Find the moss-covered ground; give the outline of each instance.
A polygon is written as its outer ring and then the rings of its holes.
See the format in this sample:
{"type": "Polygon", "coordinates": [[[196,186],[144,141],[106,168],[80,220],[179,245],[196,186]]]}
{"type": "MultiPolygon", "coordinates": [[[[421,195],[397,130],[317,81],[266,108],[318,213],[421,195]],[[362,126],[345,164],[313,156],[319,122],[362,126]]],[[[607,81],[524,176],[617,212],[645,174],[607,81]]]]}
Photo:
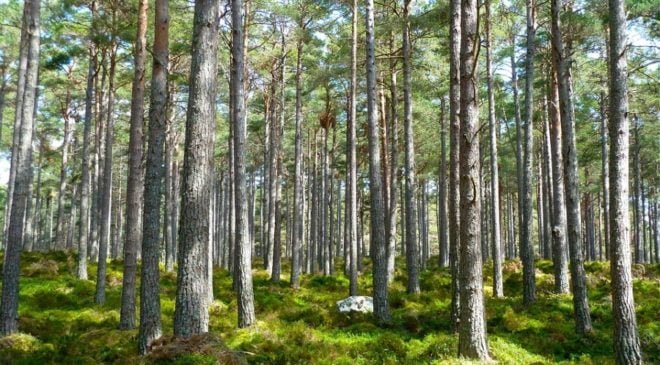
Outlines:
{"type": "MultiPolygon", "coordinates": [[[[173,356],[143,358],[136,356],[136,331],[118,331],[122,268],[121,262],[109,263],[107,304],[100,306],[93,303],[95,282],[78,280],[74,277],[75,261],[73,254],[61,253],[23,254],[20,299],[20,334],[0,339],[0,364],[215,364],[221,357],[217,354],[228,350],[253,364],[468,364],[457,358],[457,336],[450,331],[450,276],[447,270],[432,265],[422,273],[422,294],[411,296],[405,293],[405,272],[400,261],[390,292],[392,323],[387,327],[377,327],[368,315],[347,316],[337,312],[335,302],[348,296],[348,279],[341,274],[329,277],[303,275],[301,290],[288,288],[287,276],[283,275],[280,284],[272,284],[256,262],[254,273],[255,301],[258,323],[250,329],[237,329],[236,303],[228,271],[219,269],[214,272],[214,301],[210,309],[212,341],[206,348],[223,348],[219,351],[174,352],[173,356]]],[[[537,261],[538,302],[529,309],[521,305],[521,267],[517,261],[505,263],[505,299],[492,299],[490,266],[484,267],[489,347],[494,359],[503,364],[612,364],[612,327],[609,264],[605,262],[587,263],[590,302],[594,331],[589,337],[580,337],[574,333],[571,296],[552,294],[552,267],[549,261],[537,261]]],[[[634,266],[634,287],[638,322],[643,351],[648,363],[660,363],[660,266],[634,266]]],[[[162,271],[161,276],[162,320],[165,334],[172,334],[176,276],[162,271]]],[[[370,267],[365,262],[365,273],[360,280],[360,290],[367,296],[371,291],[370,267]]],[[[92,264],[89,269],[90,278],[94,278],[96,267],[92,264]]],[[[237,363],[235,356],[226,361],[237,363]]]]}

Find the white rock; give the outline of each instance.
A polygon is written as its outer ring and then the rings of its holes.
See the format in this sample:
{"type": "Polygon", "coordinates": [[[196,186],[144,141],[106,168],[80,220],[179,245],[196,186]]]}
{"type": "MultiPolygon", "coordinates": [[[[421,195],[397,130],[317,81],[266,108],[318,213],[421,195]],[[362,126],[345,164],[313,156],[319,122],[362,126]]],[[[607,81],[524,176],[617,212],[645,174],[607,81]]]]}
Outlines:
{"type": "Polygon", "coordinates": [[[350,297],[336,302],[338,308],[341,313],[359,312],[366,313],[373,313],[373,301],[372,297],[368,296],[350,296],[350,297]]]}

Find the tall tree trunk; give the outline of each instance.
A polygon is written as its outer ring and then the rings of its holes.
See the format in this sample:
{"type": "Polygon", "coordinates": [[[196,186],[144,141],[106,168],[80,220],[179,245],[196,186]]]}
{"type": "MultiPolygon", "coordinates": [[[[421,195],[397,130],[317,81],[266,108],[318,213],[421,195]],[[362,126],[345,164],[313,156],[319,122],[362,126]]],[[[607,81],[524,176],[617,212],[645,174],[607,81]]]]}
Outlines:
{"type": "Polygon", "coordinates": [[[135,325],[136,289],[137,253],[142,237],[142,206],[144,198],[144,173],[142,164],[143,154],[143,147],[145,72],[146,41],[148,0],[139,0],[138,6],[136,42],[134,48],[134,72],[132,86],[129,144],[126,220],[126,240],[124,244],[124,270],[122,282],[122,300],[120,314],[120,329],[132,329],[135,325]]]}
{"type": "Polygon", "coordinates": [[[3,277],[2,294],[0,302],[0,335],[9,335],[18,331],[18,311],[20,260],[24,237],[24,219],[27,202],[28,188],[30,184],[32,159],[32,143],[35,120],[34,116],[37,96],[40,43],[40,0],[28,0],[24,2],[23,19],[21,34],[21,56],[25,55],[26,60],[20,62],[19,77],[24,79],[24,88],[17,88],[17,92],[22,92],[22,103],[18,102],[19,98],[17,97],[16,119],[20,120],[19,128],[14,130],[14,135],[18,134],[18,143],[14,149],[15,154],[16,172],[14,191],[8,229],[8,237],[3,266],[3,277]]]}
{"type": "Polygon", "coordinates": [[[352,0],[352,21],[351,32],[352,36],[351,47],[351,83],[350,88],[348,125],[347,136],[347,167],[348,171],[347,184],[347,225],[346,229],[347,233],[350,258],[349,274],[350,278],[349,295],[354,296],[358,295],[358,239],[357,235],[358,231],[357,210],[357,168],[356,145],[357,141],[356,132],[357,74],[357,52],[358,10],[359,12],[357,0],[352,0]]]}
{"type": "Polygon", "coordinates": [[[632,280],[629,228],[629,194],[628,190],[629,172],[629,133],[627,87],[627,69],[626,50],[627,46],[626,25],[626,14],[623,0],[609,0],[610,49],[609,60],[609,124],[610,158],[609,172],[610,184],[610,214],[611,268],[614,329],[614,351],[617,364],[642,364],[642,357],[637,329],[632,280]]]}
{"type": "Polygon", "coordinates": [[[477,76],[478,36],[478,11],[477,0],[462,0],[461,18],[460,115],[461,123],[460,166],[460,274],[461,289],[460,293],[459,356],[489,361],[488,348],[486,338],[486,324],[483,292],[482,259],[480,240],[480,214],[481,208],[479,179],[479,152],[477,76]]]}
{"type": "Polygon", "coordinates": [[[493,272],[493,293],[494,297],[503,297],[503,292],[502,266],[501,251],[500,216],[499,178],[498,165],[497,138],[497,128],[495,114],[495,107],[492,64],[492,51],[493,45],[492,41],[491,20],[491,0],[486,0],[486,40],[487,60],[486,64],[487,70],[488,102],[489,130],[490,137],[491,171],[491,208],[492,240],[493,272]]]}
{"type": "Polygon", "coordinates": [[[387,261],[386,250],[387,246],[384,223],[385,223],[384,198],[382,183],[379,135],[378,126],[378,113],[376,96],[376,75],[374,21],[374,0],[367,0],[366,13],[366,46],[367,102],[368,109],[367,113],[369,149],[369,169],[371,202],[370,206],[371,216],[370,232],[373,263],[373,282],[374,312],[376,319],[379,323],[385,323],[390,321],[387,280],[387,261]]]}
{"type": "MultiPolygon", "coordinates": [[[[302,36],[297,40],[296,47],[297,51],[295,75],[295,148],[294,205],[294,219],[292,223],[293,227],[291,276],[290,280],[292,288],[297,289],[300,287],[300,277],[303,241],[304,223],[303,215],[304,193],[304,179],[302,165],[303,160],[302,139],[303,139],[302,132],[303,112],[302,107],[302,66],[303,49],[304,45],[302,36]]],[[[298,26],[303,29],[304,23],[301,17],[298,26]]]]}
{"type": "Polygon", "coordinates": [[[553,174],[551,161],[551,150],[550,133],[548,107],[548,96],[546,92],[543,102],[543,113],[542,117],[543,123],[543,141],[541,150],[542,172],[543,177],[542,182],[543,204],[542,206],[544,218],[542,222],[544,229],[544,259],[553,260],[552,247],[552,224],[553,220],[552,216],[553,206],[552,184],[553,174]]]}
{"type": "Polygon", "coordinates": [[[447,201],[447,164],[445,114],[445,100],[444,96],[441,100],[440,113],[440,127],[441,149],[441,155],[438,178],[438,225],[439,247],[439,265],[442,267],[449,267],[449,241],[448,228],[447,201]]]}
{"type": "MultiPolygon", "coordinates": [[[[522,227],[522,206],[523,186],[523,177],[522,170],[523,162],[522,139],[522,126],[519,96],[516,57],[516,37],[515,28],[510,30],[510,40],[512,51],[510,56],[511,72],[511,84],[513,96],[514,111],[514,115],[516,130],[516,143],[515,148],[516,158],[517,204],[517,217],[518,227],[522,227]]],[[[515,252],[515,236],[512,236],[511,240],[514,245],[512,247],[512,251],[515,252]]],[[[512,219],[512,225],[515,232],[515,221],[512,219]]]]}
{"type": "MultiPolygon", "coordinates": [[[[114,130],[114,108],[115,88],[114,88],[116,64],[116,56],[118,45],[113,31],[110,61],[108,98],[106,112],[105,143],[105,147],[103,163],[103,181],[101,193],[101,215],[99,241],[99,249],[97,275],[95,302],[98,304],[104,304],[106,297],[105,291],[108,248],[108,244],[110,236],[110,221],[112,189],[112,170],[114,130]]],[[[116,22],[116,9],[112,9],[112,23],[114,28],[116,22]]]]}
{"type": "Polygon", "coordinates": [[[231,121],[234,126],[233,144],[234,150],[234,189],[236,229],[235,235],[236,261],[238,308],[238,327],[247,327],[253,324],[255,320],[251,267],[251,246],[248,240],[247,223],[245,160],[245,147],[246,129],[244,97],[244,76],[245,72],[244,55],[243,0],[232,0],[231,7],[233,32],[232,41],[232,89],[233,93],[232,108],[233,113],[231,121]]]}
{"type": "MultiPolygon", "coordinates": [[[[82,280],[88,279],[87,266],[87,262],[89,238],[89,208],[91,188],[90,163],[89,159],[90,155],[90,144],[92,121],[92,111],[94,103],[94,89],[95,75],[97,64],[97,50],[94,39],[95,35],[94,29],[90,28],[89,41],[89,61],[85,99],[85,113],[83,131],[82,159],[80,197],[80,220],[78,242],[77,277],[82,280]]],[[[90,5],[91,16],[93,20],[96,12],[96,2],[92,1],[90,5]]]]}
{"type": "Polygon", "coordinates": [[[407,289],[408,294],[415,294],[420,292],[419,281],[419,253],[417,249],[416,211],[415,206],[416,183],[415,172],[414,147],[414,136],[412,114],[412,80],[411,57],[410,32],[410,21],[409,16],[411,0],[405,0],[403,9],[404,25],[403,33],[404,89],[404,124],[405,146],[405,190],[406,250],[406,264],[408,276],[407,289]]]}
{"type": "MultiPolygon", "coordinates": [[[[70,88],[67,88],[62,114],[64,121],[63,139],[61,149],[61,159],[60,178],[58,190],[58,198],[57,206],[58,214],[56,226],[56,240],[55,245],[58,249],[62,249],[66,248],[66,237],[64,227],[64,198],[66,194],[67,174],[69,151],[69,144],[71,140],[71,127],[73,119],[70,108],[71,96],[71,92],[70,88]]],[[[68,80],[71,81],[71,74],[72,70],[69,70],[68,80]]]]}
{"type": "Polygon", "coordinates": [[[154,34],[151,91],[149,119],[148,145],[144,186],[144,199],[142,245],[142,256],[140,299],[140,320],[138,340],[138,349],[140,354],[146,354],[152,342],[162,335],[160,312],[159,268],[160,246],[160,227],[161,189],[164,171],[163,164],[164,143],[167,137],[168,121],[168,74],[169,12],[167,0],[158,0],[155,5],[154,34]]]}
{"type": "MultiPolygon", "coordinates": [[[[18,150],[21,143],[21,134],[19,132],[22,126],[23,113],[22,113],[25,97],[31,95],[32,91],[30,91],[26,94],[26,80],[29,68],[29,53],[31,50],[31,43],[34,39],[28,28],[39,24],[39,20],[33,24],[29,24],[32,20],[32,10],[30,7],[34,2],[29,3],[25,2],[23,12],[23,22],[21,27],[21,31],[18,66],[17,69],[17,84],[15,96],[15,109],[11,152],[9,178],[7,185],[7,196],[5,202],[3,236],[6,251],[9,245],[8,240],[11,211],[13,207],[13,201],[16,176],[18,164],[18,150]]],[[[18,247],[22,248],[22,244],[18,247]]]]}
{"type": "MultiPolygon", "coordinates": [[[[390,104],[388,134],[390,137],[390,167],[389,176],[390,185],[388,209],[389,224],[388,241],[388,281],[390,282],[394,279],[396,248],[397,222],[397,214],[399,176],[399,138],[398,99],[396,59],[390,58],[390,104]]],[[[390,32],[389,46],[390,52],[393,53],[395,48],[393,31],[390,32]]]]}
{"type": "Polygon", "coordinates": [[[562,147],[562,129],[559,110],[559,97],[556,71],[551,68],[549,76],[550,80],[549,93],[549,106],[548,111],[549,115],[551,142],[551,159],[553,175],[552,186],[553,194],[553,207],[552,218],[553,226],[552,231],[554,280],[556,293],[568,293],[569,289],[568,278],[566,217],[566,209],[564,183],[563,156],[561,151],[562,147]]]}
{"type": "Polygon", "coordinates": [[[4,111],[6,103],[6,96],[8,92],[7,84],[10,79],[7,74],[8,64],[7,60],[3,60],[2,64],[0,64],[0,142],[2,139],[2,133],[4,117],[4,111]]]}
{"type": "Polygon", "coordinates": [[[581,235],[579,187],[575,127],[573,104],[573,95],[571,83],[570,62],[564,48],[561,30],[559,0],[551,0],[553,62],[556,68],[559,90],[560,111],[563,139],[564,176],[565,182],[567,221],[568,240],[570,257],[571,284],[573,295],[574,314],[578,333],[584,334],[592,331],[592,327],[588,304],[586,278],[586,274],[583,265],[583,253],[581,235]]]}
{"type": "MultiPolygon", "coordinates": [[[[209,223],[209,208],[208,204],[213,176],[211,166],[215,126],[215,102],[216,94],[219,5],[217,1],[204,0],[195,2],[189,94],[187,113],[182,189],[182,199],[179,238],[178,267],[176,301],[174,317],[174,336],[188,337],[208,331],[208,305],[207,266],[209,223]]],[[[234,96],[234,102],[242,103],[242,97],[234,96]]]]}
{"type": "Polygon", "coordinates": [[[461,2],[457,0],[450,0],[450,62],[450,143],[449,192],[448,197],[450,265],[452,279],[451,290],[452,294],[451,305],[451,320],[453,331],[458,331],[460,315],[460,258],[459,254],[460,212],[460,191],[459,187],[460,173],[459,157],[460,153],[460,91],[460,73],[461,17],[461,2]]]}
{"type": "Polygon", "coordinates": [[[523,152],[522,165],[518,165],[522,172],[522,191],[520,209],[521,207],[520,244],[520,254],[523,265],[523,303],[528,306],[535,302],[536,298],[534,247],[532,240],[533,186],[533,96],[534,66],[533,62],[535,53],[536,15],[535,0],[526,0],[527,33],[525,79],[525,118],[523,152]]]}
{"type": "Polygon", "coordinates": [[[633,114],[633,123],[632,127],[634,132],[634,143],[632,147],[633,167],[634,167],[633,176],[633,190],[634,188],[633,198],[634,224],[635,224],[633,232],[635,252],[635,263],[639,264],[644,263],[644,255],[643,232],[642,226],[643,214],[641,179],[640,145],[639,130],[640,128],[637,116],[633,114]]]}
{"type": "Polygon", "coordinates": [[[609,140],[607,137],[607,101],[604,90],[600,95],[600,116],[601,120],[600,127],[600,141],[601,145],[600,149],[601,157],[601,182],[603,194],[602,208],[605,219],[603,219],[604,226],[605,228],[603,234],[605,246],[605,256],[608,260],[610,257],[610,187],[608,144],[609,140]]]}

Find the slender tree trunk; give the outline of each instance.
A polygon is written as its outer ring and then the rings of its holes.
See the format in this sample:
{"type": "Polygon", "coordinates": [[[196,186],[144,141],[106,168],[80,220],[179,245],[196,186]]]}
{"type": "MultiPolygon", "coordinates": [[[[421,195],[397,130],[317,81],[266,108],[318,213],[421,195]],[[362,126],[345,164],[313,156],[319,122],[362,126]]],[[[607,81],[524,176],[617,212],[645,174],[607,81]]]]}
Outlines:
{"type": "Polygon", "coordinates": [[[167,108],[168,102],[168,60],[169,12],[167,0],[158,0],[155,5],[154,34],[151,91],[149,119],[148,145],[144,186],[144,199],[142,245],[142,257],[140,299],[140,320],[138,340],[138,349],[140,354],[146,354],[152,342],[162,335],[160,312],[160,299],[159,280],[161,187],[164,173],[163,162],[164,145],[167,136],[168,122],[167,108]]]}
{"type": "MultiPolygon", "coordinates": [[[[174,317],[174,336],[188,337],[208,331],[208,285],[207,262],[209,234],[209,208],[208,204],[212,181],[211,166],[215,126],[215,100],[216,94],[219,5],[217,1],[204,0],[195,2],[190,80],[183,172],[181,216],[180,220],[178,266],[176,301],[174,317]]],[[[242,95],[233,94],[234,102],[242,103],[242,95]]]]}
{"type": "MultiPolygon", "coordinates": [[[[523,162],[522,139],[522,125],[520,108],[518,84],[516,58],[516,38],[515,30],[512,28],[510,36],[512,51],[510,58],[511,68],[511,84],[513,96],[514,111],[514,115],[516,130],[516,145],[515,149],[516,153],[516,167],[517,189],[517,220],[519,229],[522,225],[523,218],[522,215],[523,177],[522,170],[523,162]]],[[[512,252],[513,250],[515,253],[515,236],[512,236],[512,242],[514,243],[512,252]]],[[[514,230],[515,232],[515,221],[512,220],[514,230]]]]}
{"type": "Polygon", "coordinates": [[[441,156],[438,178],[438,225],[439,247],[439,265],[442,267],[449,267],[449,245],[447,205],[447,164],[445,114],[445,98],[441,98],[440,122],[441,156]]]}
{"type": "Polygon", "coordinates": [[[552,187],[553,193],[553,226],[552,230],[554,279],[556,293],[568,293],[569,289],[568,278],[566,218],[566,209],[564,183],[563,156],[561,151],[562,147],[562,129],[559,112],[559,97],[556,71],[550,70],[549,105],[548,111],[550,124],[551,146],[551,159],[553,175],[552,187]]]}
{"type": "Polygon", "coordinates": [[[40,0],[26,0],[24,4],[23,19],[21,34],[21,48],[28,47],[21,50],[21,54],[26,56],[26,63],[21,62],[19,73],[24,80],[24,89],[16,88],[23,93],[21,104],[17,99],[16,118],[20,120],[20,128],[13,131],[19,136],[15,151],[16,173],[11,212],[9,218],[7,246],[5,252],[3,271],[2,295],[0,302],[0,335],[9,335],[18,331],[18,311],[20,260],[24,237],[24,217],[27,204],[28,186],[30,185],[32,156],[32,143],[35,120],[34,116],[37,96],[40,43],[40,0]]]}
{"type": "Polygon", "coordinates": [[[639,130],[640,128],[637,116],[633,114],[633,121],[634,143],[632,147],[633,167],[634,167],[633,176],[633,187],[634,191],[633,196],[634,225],[634,231],[635,263],[639,264],[644,263],[644,255],[643,232],[642,226],[643,214],[641,179],[640,144],[639,130]]]}
{"type": "Polygon", "coordinates": [[[417,249],[417,240],[415,199],[416,189],[414,150],[414,136],[412,114],[412,80],[411,57],[410,32],[410,23],[409,14],[411,0],[405,0],[403,9],[404,25],[403,33],[404,87],[404,123],[405,145],[405,197],[406,241],[406,264],[408,275],[407,290],[408,294],[415,294],[420,292],[419,281],[419,253],[417,249]]]}
{"type": "Polygon", "coordinates": [[[460,191],[459,187],[460,173],[459,157],[460,141],[460,91],[460,73],[461,17],[461,2],[457,0],[450,0],[450,68],[450,161],[448,205],[449,221],[450,266],[452,278],[451,290],[452,294],[451,305],[451,321],[453,330],[457,333],[460,317],[460,257],[459,253],[460,213],[460,191]]]}
{"type": "MultiPolygon", "coordinates": [[[[110,236],[110,222],[112,187],[112,170],[114,130],[114,103],[115,91],[114,87],[116,64],[116,54],[118,45],[113,32],[111,44],[110,69],[109,72],[109,84],[105,133],[105,147],[103,163],[103,183],[101,193],[101,213],[98,263],[95,302],[98,304],[104,304],[106,297],[105,289],[106,283],[106,276],[108,249],[108,244],[110,236]]],[[[116,9],[112,9],[112,20],[113,28],[116,23],[116,9]]]]}
{"type": "Polygon", "coordinates": [[[497,128],[495,114],[495,107],[492,64],[492,51],[493,45],[492,41],[491,20],[491,0],[486,0],[486,40],[487,60],[486,64],[487,70],[488,100],[489,132],[490,136],[491,192],[491,204],[492,212],[491,216],[492,234],[493,278],[493,297],[503,297],[503,289],[500,228],[500,210],[498,158],[497,145],[497,128]]]}
{"type": "Polygon", "coordinates": [[[347,194],[347,226],[346,228],[350,255],[349,274],[350,278],[349,295],[354,296],[358,295],[358,239],[357,235],[358,231],[357,210],[357,167],[356,144],[357,143],[356,132],[357,74],[357,52],[358,10],[359,12],[357,0],[352,0],[352,18],[351,65],[351,81],[349,103],[350,101],[347,136],[347,159],[348,163],[347,194]]]}
{"type": "Polygon", "coordinates": [[[374,21],[374,5],[373,0],[367,0],[366,15],[366,53],[367,83],[367,102],[368,110],[367,115],[369,134],[369,169],[371,202],[370,206],[371,216],[370,234],[373,262],[373,270],[374,312],[376,319],[379,323],[386,323],[390,321],[388,298],[387,273],[387,259],[386,252],[387,245],[384,227],[385,220],[384,197],[382,184],[380,150],[378,124],[378,111],[376,103],[376,75],[374,21]]]}
{"type": "MultiPolygon", "coordinates": [[[[294,204],[293,234],[292,249],[291,286],[295,289],[300,288],[300,277],[303,241],[304,223],[303,215],[304,211],[303,207],[304,201],[304,179],[302,165],[303,160],[302,133],[303,114],[302,105],[302,75],[303,39],[299,38],[297,42],[297,53],[295,75],[295,135],[295,149],[294,204]]],[[[302,16],[299,23],[299,28],[303,27],[302,16]]]]}
{"type": "MultiPolygon", "coordinates": [[[[390,152],[389,189],[389,198],[387,215],[389,220],[388,227],[389,231],[387,235],[388,241],[388,282],[392,281],[394,277],[396,252],[397,218],[398,191],[399,177],[398,170],[399,172],[398,123],[398,95],[397,82],[396,59],[390,58],[390,106],[388,122],[390,152]]],[[[393,31],[390,32],[389,46],[390,52],[393,53],[395,48],[393,31]]]]}
{"type": "Polygon", "coordinates": [[[462,0],[461,20],[460,113],[461,124],[460,161],[460,277],[461,286],[460,295],[459,356],[484,360],[490,360],[486,338],[486,323],[484,306],[481,246],[479,242],[480,236],[480,208],[479,163],[478,105],[477,84],[478,26],[477,22],[478,14],[477,0],[462,0]]]}
{"type": "MultiPolygon", "coordinates": [[[[55,245],[58,249],[62,249],[66,248],[66,237],[64,229],[64,198],[66,194],[67,174],[69,151],[69,146],[71,139],[71,129],[72,119],[70,107],[71,97],[71,91],[68,87],[65,98],[65,105],[62,111],[64,122],[64,129],[63,140],[61,150],[61,156],[62,158],[60,172],[60,178],[58,192],[58,216],[56,226],[56,240],[55,245]]],[[[71,79],[71,75],[69,75],[69,82],[71,79]]]]}
{"type": "Polygon", "coordinates": [[[238,310],[238,327],[247,327],[253,324],[255,320],[251,267],[251,246],[248,240],[247,223],[245,160],[245,147],[246,129],[244,97],[244,78],[245,70],[244,66],[243,11],[243,0],[233,0],[231,4],[232,22],[233,27],[232,38],[232,89],[234,97],[232,101],[233,113],[231,120],[234,126],[234,178],[236,222],[235,242],[236,254],[238,310]]]}
{"type": "Polygon", "coordinates": [[[130,125],[128,173],[127,185],[126,232],[126,241],[124,245],[124,270],[122,290],[122,298],[119,329],[132,329],[135,325],[135,308],[136,304],[135,293],[136,289],[137,253],[142,232],[142,212],[144,181],[144,173],[142,164],[143,132],[144,124],[143,119],[144,107],[145,71],[145,55],[148,2],[144,0],[140,0],[138,4],[137,29],[136,42],[134,48],[134,71],[132,89],[130,125]]]}
{"type": "Polygon", "coordinates": [[[523,303],[528,306],[535,302],[536,298],[534,247],[532,240],[533,186],[533,96],[534,66],[533,62],[535,53],[536,15],[535,0],[527,0],[526,8],[527,20],[527,36],[525,78],[525,116],[523,154],[522,165],[518,165],[522,172],[521,214],[520,239],[520,254],[523,265],[523,303]]]}
{"type": "MultiPolygon", "coordinates": [[[[80,222],[78,240],[77,277],[82,280],[88,279],[87,266],[89,227],[89,208],[91,188],[90,165],[89,157],[90,153],[90,138],[92,123],[92,111],[94,103],[94,87],[95,75],[97,64],[97,51],[94,39],[95,33],[92,27],[90,28],[89,41],[89,61],[85,99],[85,112],[83,134],[81,186],[80,209],[80,222]]],[[[90,7],[92,19],[94,18],[96,11],[96,2],[92,0],[90,7]]]]}
{"type": "Polygon", "coordinates": [[[627,46],[626,23],[626,14],[623,0],[609,0],[610,49],[609,60],[609,124],[610,158],[609,172],[610,184],[610,214],[611,268],[614,327],[614,347],[616,364],[643,364],[637,327],[633,291],[631,267],[628,185],[629,177],[629,133],[627,87],[627,69],[626,50],[627,46]]]}
{"type": "Polygon", "coordinates": [[[573,95],[571,83],[570,62],[564,49],[561,31],[559,0],[551,0],[552,20],[552,34],[553,60],[557,73],[559,91],[560,111],[563,139],[564,176],[565,182],[568,240],[570,256],[571,284],[573,295],[574,314],[578,333],[584,334],[592,331],[592,327],[588,304],[586,278],[586,274],[583,265],[583,253],[581,235],[580,206],[576,140],[573,104],[573,95]]]}
{"type": "Polygon", "coordinates": [[[542,156],[540,160],[542,164],[542,182],[543,204],[542,206],[544,219],[542,221],[544,236],[544,259],[553,260],[552,247],[552,224],[553,220],[552,216],[553,206],[552,183],[553,175],[552,166],[550,134],[548,106],[548,94],[544,95],[542,121],[543,119],[543,141],[541,151],[542,156]]]}
{"type": "MultiPolygon", "coordinates": [[[[7,74],[8,64],[5,59],[0,66],[0,142],[2,139],[2,133],[4,117],[4,111],[6,103],[6,94],[8,93],[7,82],[10,80],[7,74]]],[[[0,244],[0,248],[2,247],[0,244]]]]}

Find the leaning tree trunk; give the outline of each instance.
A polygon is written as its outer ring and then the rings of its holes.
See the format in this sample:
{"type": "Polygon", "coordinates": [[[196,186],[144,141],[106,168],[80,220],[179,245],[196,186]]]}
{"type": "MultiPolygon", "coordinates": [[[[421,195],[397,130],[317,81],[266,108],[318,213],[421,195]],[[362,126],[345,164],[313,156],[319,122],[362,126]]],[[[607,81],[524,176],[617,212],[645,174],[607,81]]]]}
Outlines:
{"type": "Polygon", "coordinates": [[[406,264],[408,276],[407,289],[407,294],[416,294],[420,292],[419,281],[419,255],[417,241],[415,198],[416,194],[416,186],[414,152],[414,136],[412,114],[412,80],[411,57],[410,32],[410,23],[409,14],[411,0],[405,0],[403,9],[404,23],[403,35],[404,109],[405,166],[405,209],[406,233],[405,237],[406,245],[406,264]]]}
{"type": "Polygon", "coordinates": [[[626,25],[626,15],[623,0],[609,0],[610,49],[609,60],[609,129],[610,151],[610,224],[612,296],[612,304],[614,323],[614,351],[617,364],[642,364],[642,357],[637,329],[631,270],[629,199],[628,183],[629,179],[629,131],[627,89],[627,71],[626,50],[627,46],[626,25]]]}
{"type": "Polygon", "coordinates": [[[124,270],[122,282],[122,300],[120,314],[120,329],[132,329],[135,325],[137,254],[138,246],[141,239],[142,211],[144,180],[144,174],[142,166],[143,150],[143,127],[145,76],[145,56],[148,0],[140,0],[138,7],[136,42],[134,48],[134,71],[132,87],[129,145],[129,152],[127,188],[126,227],[126,240],[124,244],[124,270]]]}
{"type": "Polygon", "coordinates": [[[186,337],[207,332],[209,319],[208,310],[207,261],[209,234],[209,198],[213,179],[211,166],[215,126],[215,104],[217,81],[217,60],[219,9],[219,2],[210,0],[195,1],[189,95],[187,114],[182,189],[181,215],[180,219],[177,286],[174,319],[174,336],[186,337]]]}
{"type": "Polygon", "coordinates": [[[487,60],[486,64],[487,70],[488,100],[489,132],[490,136],[491,170],[491,202],[492,236],[493,276],[493,296],[498,297],[503,297],[502,261],[501,256],[500,221],[499,175],[498,168],[497,141],[495,110],[495,104],[493,86],[492,57],[491,13],[491,4],[490,0],[486,0],[486,40],[487,60]]]}
{"type": "Polygon", "coordinates": [[[161,187],[162,187],[164,170],[163,164],[164,146],[167,135],[168,123],[167,107],[168,101],[168,41],[169,27],[168,0],[163,0],[156,1],[154,25],[155,29],[153,49],[151,92],[149,119],[148,145],[144,189],[144,199],[142,245],[142,256],[140,302],[140,321],[138,339],[138,349],[140,354],[146,354],[152,342],[162,335],[160,312],[160,299],[159,280],[161,187]]]}
{"type": "Polygon", "coordinates": [[[450,18],[450,113],[450,161],[448,202],[450,265],[452,279],[451,290],[452,294],[451,305],[451,321],[453,330],[458,331],[460,312],[460,262],[459,251],[460,197],[459,182],[460,168],[459,164],[460,132],[460,68],[461,20],[461,4],[459,0],[450,0],[451,7],[450,18]]]}
{"type": "Polygon", "coordinates": [[[40,45],[40,0],[25,0],[24,7],[21,39],[26,41],[21,43],[21,48],[28,47],[20,52],[26,56],[25,66],[18,69],[25,81],[22,99],[22,103],[17,103],[16,114],[20,121],[20,128],[13,132],[19,136],[15,151],[16,172],[14,194],[9,222],[3,269],[2,296],[0,302],[0,335],[9,335],[18,331],[18,311],[20,259],[24,236],[24,219],[27,202],[28,188],[30,184],[32,155],[32,142],[35,118],[34,117],[38,84],[38,76],[40,45]]]}
{"type": "Polygon", "coordinates": [[[376,91],[375,37],[374,32],[374,0],[367,0],[366,19],[366,47],[367,99],[368,113],[367,111],[369,151],[369,169],[371,200],[370,208],[371,227],[370,232],[373,263],[373,279],[374,313],[378,323],[385,323],[390,321],[388,301],[387,266],[385,224],[384,197],[382,183],[380,149],[378,123],[378,115],[376,91]]]}
{"type": "Polygon", "coordinates": [[[486,323],[484,305],[482,267],[482,257],[480,241],[481,224],[480,219],[481,204],[480,193],[479,151],[477,78],[478,34],[477,24],[478,12],[477,0],[462,0],[461,25],[460,110],[461,128],[460,161],[460,275],[461,289],[460,293],[459,356],[488,361],[489,357],[486,336],[486,323]]]}
{"type": "Polygon", "coordinates": [[[565,182],[568,239],[570,258],[571,284],[573,295],[574,314],[578,333],[585,334],[592,331],[592,327],[588,304],[586,278],[583,263],[583,251],[581,233],[579,186],[574,114],[573,107],[573,95],[571,83],[570,62],[564,49],[561,31],[560,14],[560,5],[559,0],[551,0],[553,61],[556,68],[559,90],[560,111],[563,139],[564,174],[565,182]]]}
{"type": "Polygon", "coordinates": [[[525,78],[525,117],[522,167],[522,183],[521,210],[520,243],[520,254],[523,266],[523,303],[528,306],[535,302],[536,298],[534,247],[532,240],[533,186],[533,97],[534,66],[536,22],[535,17],[535,0],[527,0],[526,10],[527,16],[527,36],[525,78]]]}

